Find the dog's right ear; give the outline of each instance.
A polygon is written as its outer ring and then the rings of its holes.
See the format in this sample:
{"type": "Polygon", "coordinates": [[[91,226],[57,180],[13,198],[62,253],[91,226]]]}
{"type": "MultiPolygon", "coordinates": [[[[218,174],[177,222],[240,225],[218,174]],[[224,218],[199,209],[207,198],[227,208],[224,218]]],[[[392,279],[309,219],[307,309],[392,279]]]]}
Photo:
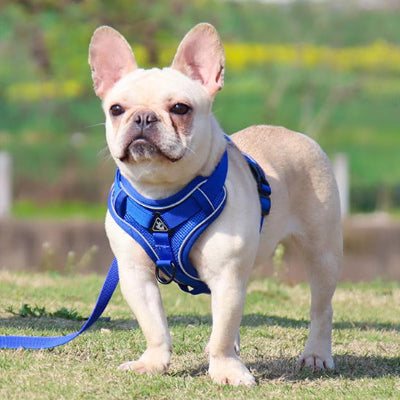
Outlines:
{"type": "Polygon", "coordinates": [[[216,30],[212,25],[205,23],[200,23],[186,34],[179,46],[171,67],[183,73],[192,79],[200,82],[213,98],[217,92],[222,89],[224,82],[224,77],[225,55],[223,46],[220,38],[216,30]]]}
{"type": "Polygon", "coordinates": [[[124,76],[138,68],[135,59],[134,55],[130,46],[124,37],[118,32],[112,28],[107,26],[101,26],[94,31],[89,47],[89,63],[91,68],[94,85],[94,89],[97,96],[103,99],[112,86],[124,76]]]}

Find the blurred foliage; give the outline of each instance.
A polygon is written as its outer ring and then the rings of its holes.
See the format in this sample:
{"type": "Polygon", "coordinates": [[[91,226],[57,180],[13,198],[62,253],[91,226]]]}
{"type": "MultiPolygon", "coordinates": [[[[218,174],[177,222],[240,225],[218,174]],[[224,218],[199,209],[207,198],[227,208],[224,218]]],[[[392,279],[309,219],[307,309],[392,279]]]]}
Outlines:
{"type": "Polygon", "coordinates": [[[399,9],[372,11],[351,7],[347,1],[329,1],[322,3],[298,1],[284,6],[248,1],[184,0],[161,1],[115,0],[26,0],[2,1],[0,6],[0,149],[6,149],[14,155],[15,192],[18,199],[32,199],[43,203],[64,199],[103,202],[113,173],[113,163],[106,162],[103,117],[99,100],[94,96],[87,59],[87,49],[93,30],[102,23],[114,26],[131,41],[139,64],[144,67],[169,65],[180,39],[196,22],[207,21],[214,24],[224,40],[227,58],[226,86],[217,97],[214,109],[217,117],[228,133],[256,123],[279,124],[309,134],[317,139],[330,156],[339,151],[349,153],[351,166],[353,210],[399,207],[400,167],[399,157],[400,41],[399,9]]]}
{"type": "MultiPolygon", "coordinates": [[[[298,68],[313,68],[324,67],[343,72],[368,72],[385,74],[390,73],[400,74],[400,47],[378,40],[369,45],[341,48],[334,48],[326,46],[317,46],[309,44],[281,44],[229,43],[225,44],[225,50],[228,69],[234,71],[242,71],[254,67],[265,66],[269,64],[290,66],[298,68]]],[[[81,98],[87,89],[87,81],[83,82],[75,79],[53,79],[52,80],[23,82],[16,82],[5,87],[4,96],[7,102],[25,101],[32,102],[44,99],[74,99],[81,98]]],[[[379,84],[374,80],[370,79],[365,82],[366,89],[374,93],[383,91],[398,93],[400,89],[400,81],[395,83],[388,80],[380,80],[379,84]]],[[[165,47],[157,53],[160,65],[168,65],[173,57],[176,47],[165,47]]],[[[149,66],[150,54],[146,47],[139,45],[134,47],[136,58],[142,61],[142,65],[149,66]]]]}
{"type": "Polygon", "coordinates": [[[240,70],[255,66],[270,64],[277,64],[288,65],[307,68],[312,68],[324,66],[341,71],[367,71],[381,73],[400,73],[400,48],[382,40],[378,40],[368,45],[358,46],[351,46],[343,48],[337,48],[325,46],[318,46],[307,43],[281,44],[257,44],[243,43],[227,44],[225,47],[226,55],[230,67],[236,70],[240,70]]]}

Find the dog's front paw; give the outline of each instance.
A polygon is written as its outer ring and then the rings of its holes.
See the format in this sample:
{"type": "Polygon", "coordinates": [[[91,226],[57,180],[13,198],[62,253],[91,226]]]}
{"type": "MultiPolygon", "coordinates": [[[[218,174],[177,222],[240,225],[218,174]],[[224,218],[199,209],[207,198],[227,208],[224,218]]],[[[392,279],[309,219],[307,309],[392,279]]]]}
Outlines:
{"type": "Polygon", "coordinates": [[[333,358],[330,356],[325,357],[321,357],[317,355],[310,354],[308,355],[303,353],[300,357],[298,361],[298,364],[302,367],[309,368],[315,371],[328,370],[333,369],[335,368],[333,358]]]}
{"type": "Polygon", "coordinates": [[[154,375],[161,374],[165,373],[168,369],[170,364],[170,353],[161,353],[157,351],[152,351],[146,350],[143,354],[138,360],[134,361],[129,361],[122,364],[118,367],[118,370],[125,371],[132,371],[138,374],[149,374],[154,375]]]}
{"type": "Polygon", "coordinates": [[[221,384],[229,384],[235,386],[243,385],[246,386],[252,386],[256,385],[255,379],[246,367],[238,358],[234,357],[212,357],[210,361],[209,373],[214,382],[221,384]]]}
{"type": "Polygon", "coordinates": [[[151,364],[138,360],[136,361],[129,361],[122,364],[118,367],[118,370],[123,371],[132,371],[138,374],[146,374],[155,375],[162,374],[166,372],[170,364],[151,364]]]}

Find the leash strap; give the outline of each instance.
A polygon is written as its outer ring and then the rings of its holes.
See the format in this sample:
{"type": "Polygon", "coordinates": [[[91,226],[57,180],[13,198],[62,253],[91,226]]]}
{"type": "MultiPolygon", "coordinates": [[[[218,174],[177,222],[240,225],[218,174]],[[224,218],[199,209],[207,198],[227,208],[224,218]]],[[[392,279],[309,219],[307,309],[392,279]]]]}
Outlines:
{"type": "Polygon", "coordinates": [[[67,343],[75,338],[86,330],[97,321],[103,312],[112,296],[119,281],[118,266],[116,259],[114,259],[111,265],[95,306],[89,318],[81,328],[79,331],[65,336],[50,337],[32,336],[0,336],[0,348],[9,349],[16,349],[20,348],[31,349],[44,349],[56,347],[67,343]]]}

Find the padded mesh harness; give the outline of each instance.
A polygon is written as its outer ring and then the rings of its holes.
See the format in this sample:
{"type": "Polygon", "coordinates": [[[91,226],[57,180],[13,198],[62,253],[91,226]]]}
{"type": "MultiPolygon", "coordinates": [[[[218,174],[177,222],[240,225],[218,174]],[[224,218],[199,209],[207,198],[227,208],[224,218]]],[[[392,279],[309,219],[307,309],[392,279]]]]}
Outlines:
{"type": "MultiPolygon", "coordinates": [[[[140,244],[155,264],[155,271],[158,281],[163,284],[167,284],[173,281],[177,283],[182,290],[191,294],[210,293],[208,286],[200,279],[195,267],[191,263],[189,258],[190,250],[197,239],[204,231],[221,213],[226,202],[227,194],[225,183],[228,166],[228,156],[226,150],[219,163],[209,177],[198,176],[179,192],[170,197],[159,200],[148,199],[139,194],[117,168],[114,184],[109,195],[108,205],[109,211],[118,225],[140,244]]],[[[248,155],[244,154],[258,186],[262,210],[261,227],[264,215],[269,214],[270,204],[270,187],[260,166],[248,155]]]]}

